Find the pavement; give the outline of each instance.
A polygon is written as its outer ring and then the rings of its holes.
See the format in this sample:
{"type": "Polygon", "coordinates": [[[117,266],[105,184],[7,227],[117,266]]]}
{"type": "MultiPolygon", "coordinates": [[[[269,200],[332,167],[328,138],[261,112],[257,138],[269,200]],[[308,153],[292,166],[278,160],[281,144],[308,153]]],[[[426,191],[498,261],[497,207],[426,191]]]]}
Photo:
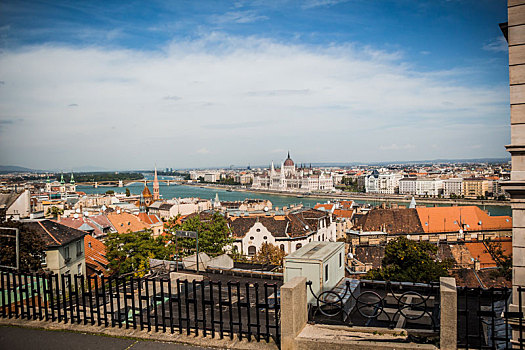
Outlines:
{"type": "Polygon", "coordinates": [[[98,350],[102,349],[113,350],[201,350],[210,349],[205,348],[173,343],[133,339],[91,334],[78,332],[55,330],[47,330],[17,327],[15,326],[0,326],[0,349],[19,350],[35,349],[44,350],[59,350],[63,349],[72,350],[98,350]]]}

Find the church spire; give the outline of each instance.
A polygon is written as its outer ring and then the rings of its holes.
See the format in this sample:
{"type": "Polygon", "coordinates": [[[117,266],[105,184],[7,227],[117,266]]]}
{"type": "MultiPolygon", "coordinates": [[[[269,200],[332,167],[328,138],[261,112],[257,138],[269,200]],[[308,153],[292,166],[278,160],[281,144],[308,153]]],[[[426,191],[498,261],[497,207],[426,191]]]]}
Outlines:
{"type": "Polygon", "coordinates": [[[157,174],[157,168],[155,167],[154,179],[153,184],[153,200],[156,201],[160,199],[159,186],[159,184],[157,174]]]}

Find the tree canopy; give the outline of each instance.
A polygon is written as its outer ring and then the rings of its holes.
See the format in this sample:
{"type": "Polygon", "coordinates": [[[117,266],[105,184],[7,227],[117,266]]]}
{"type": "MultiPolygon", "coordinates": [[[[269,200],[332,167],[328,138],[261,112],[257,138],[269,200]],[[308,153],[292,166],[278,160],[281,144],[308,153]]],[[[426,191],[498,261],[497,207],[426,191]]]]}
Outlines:
{"type": "MultiPolygon", "coordinates": [[[[46,245],[40,233],[33,229],[28,225],[24,225],[23,223],[12,221],[0,222],[0,227],[19,228],[19,249],[20,271],[29,271],[33,272],[41,270],[41,263],[42,259],[45,255],[45,251],[46,245]]],[[[2,237],[0,241],[0,265],[15,266],[16,264],[16,242],[15,238],[2,237]]],[[[15,230],[2,230],[2,234],[15,234],[15,230]]]]}
{"type": "Polygon", "coordinates": [[[143,276],[149,268],[149,258],[168,260],[173,256],[172,245],[169,244],[163,236],[152,238],[150,229],[145,231],[124,233],[120,234],[116,233],[110,233],[107,238],[106,243],[106,256],[109,262],[110,273],[119,275],[127,273],[134,272],[136,276],[143,276]]]}
{"type": "Polygon", "coordinates": [[[453,262],[449,260],[440,261],[436,255],[438,250],[437,246],[428,242],[418,242],[410,240],[403,236],[387,243],[385,250],[385,254],[379,269],[370,270],[365,277],[367,279],[416,282],[422,282],[426,283],[439,281],[439,277],[448,276],[448,269],[452,266],[453,262]]]}
{"type": "MultiPolygon", "coordinates": [[[[198,215],[191,217],[182,223],[179,223],[179,218],[172,219],[165,224],[167,231],[174,235],[176,230],[194,231],[199,233],[199,251],[212,256],[216,256],[224,253],[227,246],[231,245],[232,241],[225,217],[216,211],[209,220],[201,220],[198,215]]],[[[193,254],[196,248],[195,239],[189,238],[177,238],[177,244],[181,255],[185,256],[193,254]]],[[[174,242],[174,237],[170,239],[174,242]]]]}
{"type": "Polygon", "coordinates": [[[276,246],[266,242],[261,245],[261,248],[257,252],[253,258],[253,261],[257,263],[276,265],[283,266],[283,260],[286,254],[283,250],[276,246]]]}

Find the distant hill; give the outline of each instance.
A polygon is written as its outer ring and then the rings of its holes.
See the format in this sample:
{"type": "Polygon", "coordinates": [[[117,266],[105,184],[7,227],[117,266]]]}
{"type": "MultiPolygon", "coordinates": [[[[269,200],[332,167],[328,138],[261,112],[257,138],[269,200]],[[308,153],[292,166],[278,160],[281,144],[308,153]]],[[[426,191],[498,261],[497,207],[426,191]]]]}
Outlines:
{"type": "Polygon", "coordinates": [[[21,172],[21,173],[26,172],[37,172],[37,170],[27,168],[18,166],[4,165],[0,165],[0,173],[4,173],[21,172]]]}
{"type": "Polygon", "coordinates": [[[462,164],[483,163],[487,163],[491,164],[498,163],[506,163],[510,161],[510,157],[508,158],[485,158],[463,159],[441,159],[427,160],[405,161],[393,161],[371,162],[366,162],[332,163],[312,163],[312,166],[345,166],[368,165],[372,166],[377,165],[400,165],[404,164],[411,165],[417,165],[440,164],[462,164]]]}

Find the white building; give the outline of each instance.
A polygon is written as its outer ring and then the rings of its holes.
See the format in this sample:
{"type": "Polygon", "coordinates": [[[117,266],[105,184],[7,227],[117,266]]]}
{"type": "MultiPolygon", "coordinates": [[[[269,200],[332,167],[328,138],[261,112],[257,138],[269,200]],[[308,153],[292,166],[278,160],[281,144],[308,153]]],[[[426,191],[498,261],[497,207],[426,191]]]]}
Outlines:
{"type": "Polygon", "coordinates": [[[252,188],[257,189],[265,189],[279,191],[310,192],[330,192],[335,191],[334,180],[331,173],[318,172],[314,173],[311,168],[309,169],[302,167],[297,169],[288,152],[288,157],[281,165],[281,169],[275,169],[273,161],[269,170],[264,174],[255,176],[253,180],[252,188]]]}
{"type": "Polygon", "coordinates": [[[436,178],[418,178],[416,182],[416,195],[421,196],[437,196],[443,193],[443,180],[436,178]]]}
{"type": "Polygon", "coordinates": [[[401,174],[397,174],[385,173],[382,174],[375,170],[369,176],[365,177],[365,191],[368,193],[393,194],[398,192],[399,188],[399,182],[403,176],[401,174]]]}
{"type": "Polygon", "coordinates": [[[407,195],[428,196],[437,196],[443,192],[443,180],[436,178],[420,178],[410,177],[408,178],[404,178],[399,181],[399,193],[407,195]]]}
{"type": "Polygon", "coordinates": [[[234,240],[233,244],[241,254],[253,256],[260,249],[263,243],[268,243],[277,246],[287,254],[295,251],[310,242],[319,241],[336,241],[336,226],[330,213],[313,209],[305,209],[293,212],[286,215],[265,216],[231,217],[228,220],[228,225],[232,233],[234,240]]]}
{"type": "Polygon", "coordinates": [[[463,192],[463,179],[461,178],[451,178],[443,181],[443,193],[445,197],[449,197],[452,195],[460,196],[463,192]]]}
{"type": "Polygon", "coordinates": [[[409,177],[407,178],[402,178],[399,182],[399,194],[412,195],[416,195],[416,184],[417,178],[413,177],[409,177]]]}

